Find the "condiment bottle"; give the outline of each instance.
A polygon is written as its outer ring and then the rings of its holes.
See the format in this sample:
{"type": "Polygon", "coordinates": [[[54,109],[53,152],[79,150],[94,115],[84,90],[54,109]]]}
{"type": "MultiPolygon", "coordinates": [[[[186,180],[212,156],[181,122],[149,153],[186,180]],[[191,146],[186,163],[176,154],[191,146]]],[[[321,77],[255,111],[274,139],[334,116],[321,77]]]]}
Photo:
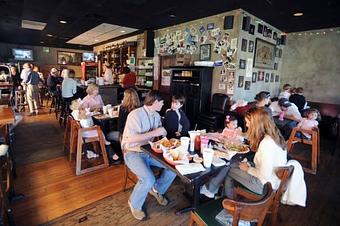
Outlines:
{"type": "Polygon", "coordinates": [[[201,142],[200,135],[196,135],[195,139],[195,143],[194,148],[195,146],[195,151],[199,152],[201,147],[199,146],[201,146],[201,142]]]}

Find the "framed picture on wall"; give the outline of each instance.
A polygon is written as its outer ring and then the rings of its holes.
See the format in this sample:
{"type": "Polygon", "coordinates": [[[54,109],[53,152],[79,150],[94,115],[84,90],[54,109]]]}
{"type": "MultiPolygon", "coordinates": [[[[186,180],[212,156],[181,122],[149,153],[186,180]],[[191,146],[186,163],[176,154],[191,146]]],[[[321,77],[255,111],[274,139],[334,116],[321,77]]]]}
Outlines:
{"type": "Polygon", "coordinates": [[[200,45],[200,59],[201,61],[205,61],[210,60],[211,56],[211,45],[209,44],[203,44],[205,45],[200,45]]]}
{"type": "Polygon", "coordinates": [[[244,76],[239,76],[238,83],[238,87],[241,88],[244,86],[244,76]]]}
{"type": "Polygon", "coordinates": [[[270,76],[270,81],[271,83],[274,82],[274,73],[271,73],[270,76]]]}
{"type": "Polygon", "coordinates": [[[256,68],[259,68],[274,69],[275,49],[275,45],[271,43],[258,38],[257,37],[255,44],[254,64],[255,69],[256,68]]]}
{"type": "Polygon", "coordinates": [[[268,73],[266,73],[265,76],[265,83],[268,83],[269,82],[269,78],[270,74],[268,73]]]}
{"type": "Polygon", "coordinates": [[[67,65],[79,65],[81,62],[82,54],[80,53],[70,52],[62,51],[58,51],[57,54],[57,62],[58,64],[67,65]]]}
{"type": "Polygon", "coordinates": [[[250,90],[250,88],[251,82],[249,81],[245,81],[245,88],[244,86],[245,90],[250,90]]]}
{"type": "Polygon", "coordinates": [[[275,75],[275,82],[279,82],[279,75],[275,75]]]}
{"type": "Polygon", "coordinates": [[[252,83],[255,83],[257,79],[257,72],[253,72],[252,75],[252,83]]]}
{"type": "Polygon", "coordinates": [[[242,51],[246,52],[247,50],[247,40],[246,39],[242,39],[241,46],[241,51],[242,51]]]}
{"type": "Polygon", "coordinates": [[[258,24],[258,27],[257,32],[261,34],[263,33],[263,25],[262,24],[258,24]]]}
{"type": "Polygon", "coordinates": [[[254,50],[254,41],[249,40],[251,41],[249,41],[248,52],[251,52],[251,54],[254,50]]]}
{"type": "Polygon", "coordinates": [[[245,69],[246,67],[246,60],[240,59],[239,65],[239,69],[245,69]]]}
{"type": "Polygon", "coordinates": [[[263,81],[264,79],[264,71],[258,71],[258,79],[256,80],[260,81],[263,81]]]}
{"type": "Polygon", "coordinates": [[[255,29],[255,25],[251,24],[250,25],[249,30],[249,34],[250,34],[254,35],[255,29]]]}

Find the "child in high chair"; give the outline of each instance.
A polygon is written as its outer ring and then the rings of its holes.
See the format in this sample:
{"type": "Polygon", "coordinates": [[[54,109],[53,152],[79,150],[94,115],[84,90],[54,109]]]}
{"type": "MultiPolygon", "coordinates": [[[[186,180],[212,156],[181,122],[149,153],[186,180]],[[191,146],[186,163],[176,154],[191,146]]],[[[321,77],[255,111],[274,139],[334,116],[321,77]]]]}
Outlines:
{"type": "MultiPolygon", "coordinates": [[[[80,99],[72,102],[70,108],[72,111],[71,115],[75,120],[79,121],[81,127],[84,128],[88,128],[94,126],[94,124],[93,120],[91,116],[90,110],[91,109],[87,108],[86,109],[82,108],[82,102],[80,99]]],[[[86,138],[93,137],[98,137],[98,135],[97,130],[93,130],[89,131],[85,131],[83,134],[83,137],[88,137],[86,138]]],[[[103,132],[102,133],[104,139],[104,143],[106,146],[111,144],[111,142],[107,141],[103,132]]],[[[114,153],[112,157],[113,160],[118,160],[119,156],[118,155],[114,153]]],[[[94,157],[98,157],[96,156],[90,153],[90,156],[94,157]]]]}
{"type": "MultiPolygon", "coordinates": [[[[297,128],[299,128],[307,130],[312,130],[318,128],[318,123],[317,119],[321,118],[320,117],[320,114],[318,110],[316,109],[309,109],[307,112],[307,117],[304,117],[297,126],[297,128]]],[[[298,138],[311,139],[311,134],[305,133],[298,133],[296,134],[298,138]]]]}
{"type": "Polygon", "coordinates": [[[242,130],[239,126],[238,128],[238,123],[237,119],[233,116],[227,115],[225,119],[225,127],[223,131],[220,136],[220,138],[230,140],[241,142],[241,136],[242,130]]]}

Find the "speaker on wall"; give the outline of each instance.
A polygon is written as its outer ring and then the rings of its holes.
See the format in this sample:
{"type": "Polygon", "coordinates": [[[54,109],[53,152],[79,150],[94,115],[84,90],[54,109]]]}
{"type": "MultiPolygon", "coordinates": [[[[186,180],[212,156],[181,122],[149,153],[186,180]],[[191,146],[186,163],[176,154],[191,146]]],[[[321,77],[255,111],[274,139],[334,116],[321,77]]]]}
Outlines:
{"type": "Polygon", "coordinates": [[[144,47],[146,50],[146,57],[153,57],[154,55],[154,31],[152,30],[145,30],[144,33],[144,47]]]}
{"type": "Polygon", "coordinates": [[[224,19],[224,27],[225,31],[227,29],[231,29],[233,28],[234,20],[234,16],[232,15],[230,16],[225,16],[224,19]]]}
{"type": "Polygon", "coordinates": [[[286,35],[281,35],[281,45],[286,45],[286,35]]]}
{"type": "Polygon", "coordinates": [[[250,27],[250,25],[251,17],[247,16],[245,16],[243,17],[242,26],[242,30],[247,31],[249,31],[250,27]]]}

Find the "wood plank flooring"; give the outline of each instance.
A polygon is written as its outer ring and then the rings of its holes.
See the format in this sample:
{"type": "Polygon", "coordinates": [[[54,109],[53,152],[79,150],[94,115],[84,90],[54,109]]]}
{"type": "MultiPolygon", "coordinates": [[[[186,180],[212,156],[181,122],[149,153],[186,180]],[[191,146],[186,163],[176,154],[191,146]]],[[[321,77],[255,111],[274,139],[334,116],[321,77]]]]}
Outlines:
{"type": "Polygon", "coordinates": [[[80,176],[76,176],[74,168],[65,157],[60,157],[55,159],[33,164],[18,167],[17,178],[15,182],[15,188],[17,193],[24,193],[25,199],[16,203],[13,205],[15,220],[18,225],[38,225],[44,223],[61,216],[118,192],[122,190],[123,182],[123,165],[115,166],[100,170],[80,176]]]}

